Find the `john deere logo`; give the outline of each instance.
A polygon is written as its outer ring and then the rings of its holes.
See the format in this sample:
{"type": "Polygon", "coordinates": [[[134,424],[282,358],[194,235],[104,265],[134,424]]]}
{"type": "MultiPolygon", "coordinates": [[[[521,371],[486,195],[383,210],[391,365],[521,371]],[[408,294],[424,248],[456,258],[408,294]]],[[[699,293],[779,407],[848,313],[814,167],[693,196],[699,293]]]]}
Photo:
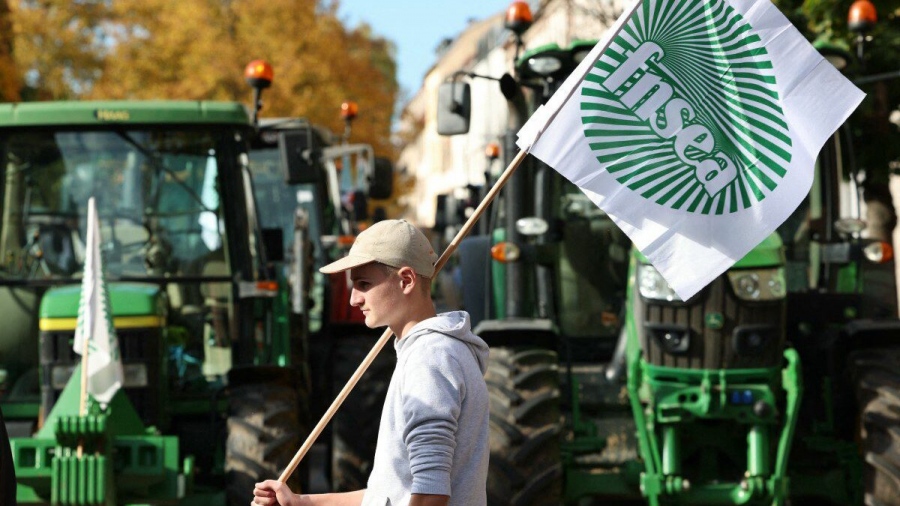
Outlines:
{"type": "Polygon", "coordinates": [[[130,119],[130,115],[129,111],[125,110],[118,110],[100,109],[96,109],[95,112],[95,116],[97,120],[104,121],[127,121],[130,119]]]}
{"type": "Polygon", "coordinates": [[[706,327],[713,330],[721,330],[724,325],[724,317],[722,313],[714,312],[709,312],[711,313],[706,313],[704,318],[706,327]]]}
{"type": "Polygon", "coordinates": [[[601,164],[623,185],[647,199],[670,208],[695,213],[720,215],[750,208],[776,189],[791,158],[791,143],[767,51],[740,14],[722,0],[645,0],[588,74],[582,87],[582,119],[587,139],[601,164]]]}

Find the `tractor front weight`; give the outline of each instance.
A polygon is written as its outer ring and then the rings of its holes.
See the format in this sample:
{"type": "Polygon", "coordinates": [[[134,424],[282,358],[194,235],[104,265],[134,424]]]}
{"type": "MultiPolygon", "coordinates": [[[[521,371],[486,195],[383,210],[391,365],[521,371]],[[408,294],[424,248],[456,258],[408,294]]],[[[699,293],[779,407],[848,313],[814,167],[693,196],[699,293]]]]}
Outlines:
{"type": "Polygon", "coordinates": [[[651,506],[663,504],[722,505],[784,504],[788,494],[787,461],[797,419],[802,390],[799,357],[794,349],[786,349],[784,368],[732,369],[709,370],[685,369],[648,364],[639,358],[632,360],[628,385],[629,396],[638,429],[638,441],[646,458],[640,484],[642,493],[651,506]],[[730,481],[722,482],[723,472],[733,471],[730,481]],[[745,438],[732,437],[738,431],[745,432],[745,438]]]}

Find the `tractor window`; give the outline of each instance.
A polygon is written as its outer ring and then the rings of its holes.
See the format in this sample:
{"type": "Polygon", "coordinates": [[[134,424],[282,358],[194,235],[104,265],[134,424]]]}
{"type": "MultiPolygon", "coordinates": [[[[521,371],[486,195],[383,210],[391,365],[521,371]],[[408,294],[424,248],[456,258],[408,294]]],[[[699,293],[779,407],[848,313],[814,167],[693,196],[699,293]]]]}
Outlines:
{"type": "Polygon", "coordinates": [[[574,185],[565,180],[560,205],[562,229],[562,241],[559,258],[558,282],[560,286],[558,298],[559,320],[563,334],[572,337],[611,337],[617,335],[620,323],[622,306],[627,280],[629,240],[610,218],[574,185]]]}
{"type": "Polygon", "coordinates": [[[223,259],[223,230],[217,181],[220,163],[217,154],[218,133],[202,130],[123,130],[118,131],[68,130],[40,130],[12,133],[0,139],[6,172],[3,182],[3,215],[0,224],[0,264],[8,277],[39,278],[79,277],[84,259],[87,201],[92,196],[96,199],[101,228],[101,240],[108,274],[112,276],[158,276],[199,275],[204,260],[216,255],[223,259]]]}
{"type": "Polygon", "coordinates": [[[813,253],[810,228],[811,214],[810,199],[808,195],[796,209],[777,230],[784,246],[785,258],[785,273],[788,292],[804,291],[812,287],[812,279],[816,272],[810,269],[810,260],[813,253]]]}
{"type": "Polygon", "coordinates": [[[289,253],[293,238],[294,216],[298,206],[306,211],[310,220],[310,235],[318,239],[320,226],[316,218],[320,215],[314,208],[314,194],[317,190],[314,184],[305,184],[289,185],[284,182],[284,170],[281,165],[281,155],[275,147],[270,149],[253,149],[250,154],[250,165],[253,178],[255,198],[259,202],[267,204],[259,207],[259,218],[262,226],[281,228],[283,232],[285,252],[289,253]]]}

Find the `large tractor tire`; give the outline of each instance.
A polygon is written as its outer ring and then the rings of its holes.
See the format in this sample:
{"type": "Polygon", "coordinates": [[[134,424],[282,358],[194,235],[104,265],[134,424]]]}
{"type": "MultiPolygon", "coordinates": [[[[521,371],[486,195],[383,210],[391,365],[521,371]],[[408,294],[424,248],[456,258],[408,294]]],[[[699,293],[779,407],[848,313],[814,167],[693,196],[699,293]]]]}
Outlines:
{"type": "MultiPolygon", "coordinates": [[[[387,392],[396,362],[396,355],[392,349],[383,349],[370,366],[332,419],[332,487],[334,491],[352,491],[366,488],[368,477],[372,469],[381,415],[387,392]]],[[[375,337],[349,337],[340,339],[336,347],[333,373],[335,398],[350,377],[355,372],[376,341],[375,337]]]]}
{"type": "Polygon", "coordinates": [[[558,357],[555,352],[542,349],[491,348],[488,370],[485,377],[490,395],[490,460],[487,486],[488,504],[492,506],[549,506],[562,504],[562,466],[560,454],[560,433],[561,429],[558,357]]]}
{"type": "MultiPolygon", "coordinates": [[[[226,463],[227,493],[229,506],[245,506],[251,501],[254,484],[265,479],[277,479],[286,468],[310,430],[301,423],[299,415],[307,401],[305,394],[290,386],[277,383],[251,383],[233,387],[230,392],[229,415],[227,422],[226,463]]],[[[301,492],[303,471],[299,469],[292,474],[287,483],[294,492],[301,492]]]]}
{"type": "Polygon", "coordinates": [[[887,506],[900,504],[900,349],[867,351],[855,357],[853,363],[857,398],[859,405],[859,440],[864,461],[865,504],[869,506],[887,506]]]}

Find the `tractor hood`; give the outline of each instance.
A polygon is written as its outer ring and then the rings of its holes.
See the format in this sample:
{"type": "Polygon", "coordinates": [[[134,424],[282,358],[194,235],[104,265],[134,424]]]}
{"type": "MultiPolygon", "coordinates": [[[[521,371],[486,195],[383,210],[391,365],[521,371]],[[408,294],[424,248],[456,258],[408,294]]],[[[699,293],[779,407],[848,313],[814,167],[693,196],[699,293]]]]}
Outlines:
{"type": "MultiPolygon", "coordinates": [[[[785,262],[783,248],[783,243],[780,237],[777,233],[772,233],[746,255],[735,263],[732,268],[737,269],[772,267],[783,266],[785,262]]],[[[650,263],[646,256],[634,249],[634,253],[639,262],[646,264],[650,263]]]]}
{"type": "Polygon", "coordinates": [[[783,248],[783,243],[780,237],[777,233],[772,233],[746,255],[735,263],[734,268],[748,268],[771,267],[783,266],[785,263],[783,248]]]}
{"type": "MultiPolygon", "coordinates": [[[[164,316],[164,307],[161,290],[158,285],[139,283],[117,283],[107,285],[113,317],[130,316],[164,316]]],[[[82,288],[80,284],[49,289],[42,299],[39,312],[41,320],[48,319],[66,319],[77,318],[82,288]]]]}

